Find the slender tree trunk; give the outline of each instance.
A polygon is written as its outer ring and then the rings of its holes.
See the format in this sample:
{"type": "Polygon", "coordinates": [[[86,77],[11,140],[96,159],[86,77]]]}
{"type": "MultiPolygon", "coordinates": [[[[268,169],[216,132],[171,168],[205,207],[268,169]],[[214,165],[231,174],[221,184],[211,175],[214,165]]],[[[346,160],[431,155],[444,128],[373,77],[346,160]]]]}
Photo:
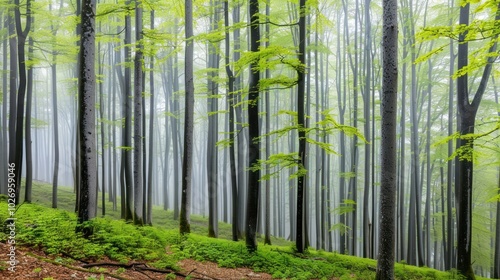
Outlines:
{"type": "Polygon", "coordinates": [[[193,120],[194,114],[194,88],[193,65],[193,52],[194,48],[193,43],[193,27],[192,0],[185,0],[185,36],[186,40],[185,57],[185,111],[184,134],[184,148],[182,166],[182,197],[180,215],[180,233],[185,234],[190,232],[190,218],[191,196],[192,166],[193,134],[193,130],[194,124],[193,120]]]}
{"type": "Polygon", "coordinates": [[[234,129],[235,124],[234,107],[234,86],[235,78],[229,64],[230,55],[229,20],[229,0],[224,0],[224,9],[225,41],[225,68],[228,79],[228,86],[227,97],[229,109],[229,135],[230,139],[229,152],[230,164],[232,204],[232,238],[234,242],[238,240],[239,209],[238,200],[238,186],[236,170],[236,162],[234,149],[236,136],[234,129]]]}
{"type": "Polygon", "coordinates": [[[143,147],[142,140],[143,136],[142,121],[143,115],[142,108],[143,100],[142,96],[143,90],[143,48],[141,40],[142,40],[142,4],[140,0],[135,0],[136,40],[137,47],[134,62],[134,159],[133,163],[134,187],[134,220],[134,224],[139,225],[143,225],[143,168],[142,151],[143,147]]]}
{"type": "MultiPolygon", "coordinates": [[[[31,111],[32,107],[33,85],[33,68],[34,67],[30,66],[27,71],[27,89],[26,112],[25,132],[26,164],[26,178],[25,197],[25,201],[29,203],[32,201],[32,191],[33,169],[32,143],[31,124],[31,111]]],[[[33,58],[33,51],[34,41],[31,35],[28,40],[28,59],[30,62],[33,58]]],[[[34,21],[34,16],[30,19],[34,21]]],[[[56,110],[57,106],[53,108],[56,110]]]]}
{"type": "MultiPolygon", "coordinates": [[[[9,167],[14,165],[16,165],[16,130],[17,100],[17,76],[18,72],[17,59],[17,40],[15,27],[14,10],[15,9],[12,5],[8,12],[8,16],[7,20],[8,22],[9,44],[9,55],[10,53],[9,62],[9,120],[8,124],[9,132],[8,140],[9,144],[9,167]]],[[[16,192],[16,205],[20,198],[16,192]]]]}
{"type": "Polygon", "coordinates": [[[393,0],[383,0],[383,28],[382,59],[383,70],[382,93],[382,123],[381,132],[382,136],[381,149],[381,181],[380,204],[379,253],[377,265],[376,279],[380,280],[390,279],[394,279],[394,263],[395,223],[394,216],[395,210],[396,176],[397,150],[396,135],[398,74],[397,43],[398,33],[397,10],[397,1],[393,0]]]}
{"type": "MultiPolygon", "coordinates": [[[[53,119],[54,147],[54,166],[52,182],[52,208],[57,208],[57,195],[58,183],[59,161],[59,136],[58,113],[57,90],[57,51],[53,50],[52,54],[51,75],[52,79],[51,83],[52,87],[52,99],[53,115],[53,119]]],[[[52,31],[52,35],[54,38],[54,44],[56,43],[57,29],[58,28],[51,24],[52,31]]],[[[49,10],[52,11],[52,5],[49,5],[49,10]]]]}
{"type": "MultiPolygon", "coordinates": [[[[106,184],[105,180],[106,178],[106,171],[105,173],[106,168],[105,155],[106,155],[105,148],[106,143],[105,142],[105,122],[101,121],[100,125],[101,150],[101,193],[102,213],[101,211],[102,216],[105,216],[106,210],[105,188],[106,184]]],[[[104,85],[101,81],[98,86],[99,96],[99,115],[101,120],[104,120],[105,119],[104,110],[104,85]]],[[[104,68],[103,70],[105,56],[104,55],[100,58],[102,52],[101,45],[100,41],[97,45],[97,49],[99,64],[97,67],[98,69],[98,73],[100,76],[104,75],[104,68]]],[[[101,24],[99,24],[99,31],[101,31],[101,24]]]]}
{"type": "MultiPolygon", "coordinates": [[[[265,181],[265,232],[264,243],[271,246],[271,210],[270,185],[271,181],[269,179],[265,181]]],[[[271,126],[270,122],[271,120],[270,116],[271,112],[270,103],[269,97],[270,93],[269,89],[266,89],[265,98],[265,105],[266,111],[265,118],[266,128],[265,126],[266,142],[265,146],[266,158],[267,158],[271,155],[270,139],[269,135],[271,126]]],[[[270,41],[270,25],[266,23],[265,28],[265,37],[266,39],[264,44],[265,48],[269,47],[270,41]]],[[[265,13],[268,18],[270,14],[270,0],[266,0],[266,8],[265,13]]],[[[270,78],[270,70],[266,68],[265,75],[266,78],[270,78]]],[[[270,173],[269,165],[266,165],[266,174],[270,173]]]]}
{"type": "MultiPolygon", "coordinates": [[[[299,157],[298,161],[299,175],[297,178],[297,197],[296,248],[299,253],[303,253],[306,246],[305,229],[306,220],[304,208],[307,207],[304,202],[306,193],[305,185],[306,181],[306,174],[302,174],[302,168],[305,168],[306,155],[305,114],[304,110],[305,100],[305,69],[300,68],[297,70],[298,80],[297,108],[298,124],[299,157]]],[[[301,65],[305,66],[305,56],[306,48],[305,44],[306,40],[306,0],[300,0],[299,3],[300,14],[299,19],[299,43],[298,58],[301,65]]]]}
{"type": "MultiPolygon", "coordinates": [[[[149,131],[149,155],[148,162],[147,185],[147,207],[145,224],[152,225],[153,187],[153,173],[154,165],[153,167],[154,145],[154,125],[156,105],[155,103],[154,62],[154,54],[150,58],[150,108],[149,131]]],[[[151,9],[150,14],[151,30],[154,30],[155,11],[151,9]]],[[[166,185],[165,181],[163,185],[166,185]]]]}
{"type": "MultiPolygon", "coordinates": [[[[132,28],[130,14],[125,14],[125,37],[124,44],[125,60],[123,97],[124,107],[123,118],[126,120],[123,128],[123,136],[122,134],[124,148],[122,154],[124,162],[124,174],[125,192],[122,196],[125,194],[125,218],[128,222],[133,220],[134,183],[132,175],[132,154],[131,149],[133,148],[131,143],[132,135],[132,118],[131,91],[130,87],[131,79],[131,71],[130,67],[131,57],[131,52],[130,48],[131,40],[131,32],[132,28]]],[[[130,5],[130,0],[126,0],[126,5],[130,5]]]]}
{"type": "MultiPolygon", "coordinates": [[[[370,101],[371,73],[371,34],[370,11],[370,0],[365,0],[364,14],[365,20],[365,40],[364,55],[365,69],[364,78],[365,76],[364,85],[364,90],[362,94],[364,106],[363,110],[364,120],[364,136],[367,142],[370,142],[370,101]]],[[[373,244],[370,243],[370,226],[371,224],[369,214],[370,216],[369,206],[370,182],[370,175],[371,161],[370,163],[371,144],[367,143],[364,147],[365,154],[364,175],[363,213],[363,257],[368,258],[374,258],[371,254],[373,244]]]]}
{"type": "MultiPolygon", "coordinates": [[[[337,56],[343,58],[337,60],[337,67],[340,69],[337,73],[337,80],[342,81],[337,86],[337,92],[339,92],[337,101],[339,109],[339,125],[345,125],[346,97],[346,83],[347,85],[346,76],[346,51],[342,55],[340,35],[337,38],[337,56]]],[[[346,180],[345,176],[346,170],[346,153],[345,134],[340,132],[339,139],[339,150],[341,155],[339,165],[339,202],[342,206],[345,202],[346,196],[345,197],[346,180]]],[[[346,215],[342,213],[340,215],[340,223],[343,228],[340,230],[339,239],[339,250],[340,254],[345,254],[346,250],[346,232],[345,228],[347,227],[346,220],[346,215]]],[[[341,30],[341,23],[340,12],[337,24],[339,34],[341,30]]],[[[345,49],[345,42],[344,44],[344,51],[345,49]]]]}
{"type": "MultiPolygon", "coordinates": [[[[219,43],[218,42],[209,42],[208,51],[208,61],[207,86],[208,90],[207,107],[208,113],[207,158],[207,164],[208,196],[209,208],[208,235],[211,237],[218,237],[218,175],[218,149],[216,145],[218,138],[218,82],[219,62],[220,58],[218,53],[219,43]]],[[[218,29],[219,13],[219,1],[211,1],[213,9],[213,18],[211,18],[210,29],[210,33],[218,29]]]]}

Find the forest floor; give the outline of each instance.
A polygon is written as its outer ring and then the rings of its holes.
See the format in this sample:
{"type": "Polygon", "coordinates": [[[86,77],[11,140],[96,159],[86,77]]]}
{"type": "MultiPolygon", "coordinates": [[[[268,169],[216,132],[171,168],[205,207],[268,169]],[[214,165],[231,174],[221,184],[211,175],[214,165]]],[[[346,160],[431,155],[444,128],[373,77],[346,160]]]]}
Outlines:
{"type": "MultiPolygon", "coordinates": [[[[261,272],[257,273],[248,268],[225,268],[219,267],[215,262],[202,262],[189,259],[185,259],[178,262],[179,271],[170,270],[154,271],[155,269],[137,261],[127,265],[109,260],[102,260],[94,264],[103,263],[107,264],[95,266],[92,268],[88,268],[89,263],[76,260],[71,264],[59,262],[58,257],[49,256],[42,251],[31,247],[16,248],[16,259],[18,263],[15,267],[15,271],[10,271],[7,269],[0,270],[0,279],[5,279],[22,280],[26,279],[61,280],[78,280],[82,279],[89,280],[94,279],[98,280],[119,279],[141,280],[144,279],[202,279],[213,280],[222,279],[226,280],[235,279],[272,279],[271,275],[261,272]]],[[[6,253],[0,255],[1,266],[5,268],[10,266],[8,263],[9,257],[6,253]]],[[[0,242],[0,252],[9,252],[9,245],[0,242]]]]}
{"type": "MultiPolygon", "coordinates": [[[[0,279],[82,280],[126,279],[131,280],[154,279],[211,279],[215,280],[248,279],[295,279],[299,280],[316,279],[326,280],[375,279],[376,260],[344,255],[310,248],[303,254],[297,253],[292,242],[279,238],[272,237],[272,245],[264,245],[262,237],[258,238],[259,246],[256,252],[247,252],[244,240],[232,241],[232,226],[219,221],[219,238],[211,238],[207,236],[207,217],[191,215],[191,233],[187,235],[179,235],[178,224],[172,211],[166,211],[161,207],[153,207],[153,226],[137,226],[120,219],[119,207],[106,207],[106,215],[102,215],[86,225],[92,228],[93,234],[88,240],[75,231],[77,219],[74,210],[74,194],[71,188],[59,188],[58,210],[51,208],[50,194],[51,185],[36,181],[33,188],[34,203],[22,203],[14,212],[15,218],[16,264],[14,272],[9,271],[9,246],[7,242],[13,232],[8,223],[13,216],[8,207],[6,196],[0,196],[0,221],[4,221],[0,228],[0,279]]],[[[457,279],[461,278],[453,271],[445,272],[423,267],[415,267],[402,262],[395,265],[395,280],[412,280],[457,279]]],[[[104,212],[100,206],[99,213],[104,212]]]]}

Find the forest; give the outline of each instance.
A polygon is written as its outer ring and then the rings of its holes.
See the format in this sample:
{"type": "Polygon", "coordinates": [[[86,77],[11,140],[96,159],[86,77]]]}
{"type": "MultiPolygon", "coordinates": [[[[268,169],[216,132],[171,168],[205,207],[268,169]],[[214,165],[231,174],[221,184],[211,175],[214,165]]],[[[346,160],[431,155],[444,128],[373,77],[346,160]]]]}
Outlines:
{"type": "MultiPolygon", "coordinates": [[[[425,1],[316,0],[173,0],[0,0],[0,73],[0,193],[7,196],[0,218],[13,219],[17,210],[46,200],[51,209],[69,205],[75,215],[74,231],[90,241],[98,237],[99,217],[115,217],[146,231],[171,216],[181,237],[199,229],[197,219],[203,218],[205,237],[244,241],[245,254],[259,254],[275,241],[293,243],[291,253],[306,256],[312,252],[331,252],[379,261],[373,279],[394,279],[394,263],[461,274],[465,279],[500,278],[500,70],[499,66],[500,2],[496,0],[425,1]],[[231,234],[221,234],[228,226],[231,234]]],[[[29,229],[16,229],[21,240],[29,229]]]]}

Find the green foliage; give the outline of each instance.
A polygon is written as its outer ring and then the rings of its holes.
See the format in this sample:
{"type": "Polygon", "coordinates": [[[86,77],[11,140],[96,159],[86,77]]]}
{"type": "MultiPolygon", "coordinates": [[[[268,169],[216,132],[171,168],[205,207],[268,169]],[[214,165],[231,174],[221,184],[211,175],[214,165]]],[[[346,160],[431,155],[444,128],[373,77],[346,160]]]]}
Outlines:
{"type": "Polygon", "coordinates": [[[464,134],[463,135],[457,132],[449,136],[444,137],[440,140],[434,143],[432,146],[438,146],[447,144],[449,141],[464,140],[467,142],[462,146],[455,150],[446,160],[451,160],[457,157],[461,160],[471,161],[475,161],[481,155],[477,147],[485,148],[496,153],[500,152],[498,145],[491,144],[493,139],[495,139],[499,136],[493,136],[493,132],[500,131],[500,117],[496,121],[495,125],[491,128],[484,132],[464,134]],[[479,140],[484,140],[484,142],[478,141],[479,140]]]}
{"type": "Polygon", "coordinates": [[[261,180],[268,180],[275,176],[277,176],[281,170],[288,168],[296,168],[295,172],[291,174],[289,180],[294,179],[307,174],[307,171],[302,164],[299,164],[300,160],[299,154],[295,152],[296,153],[280,154],[276,154],[270,155],[268,159],[264,159],[259,160],[258,164],[250,168],[250,170],[254,171],[259,169],[263,169],[263,166],[268,166],[272,168],[275,167],[279,167],[273,172],[267,173],[261,177],[261,180]]]}

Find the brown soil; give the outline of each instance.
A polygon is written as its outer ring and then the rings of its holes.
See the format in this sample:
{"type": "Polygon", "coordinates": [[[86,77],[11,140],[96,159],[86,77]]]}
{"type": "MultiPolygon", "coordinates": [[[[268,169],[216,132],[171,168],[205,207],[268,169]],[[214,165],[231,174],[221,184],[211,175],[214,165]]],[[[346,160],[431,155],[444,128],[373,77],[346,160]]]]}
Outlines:
{"type": "MultiPolygon", "coordinates": [[[[32,248],[16,248],[15,255],[16,260],[15,271],[10,271],[9,256],[8,256],[10,245],[0,242],[0,279],[5,279],[22,280],[29,279],[80,280],[95,279],[99,280],[104,279],[127,279],[131,280],[154,279],[166,279],[166,275],[170,273],[177,274],[176,279],[184,279],[189,275],[193,279],[219,279],[223,280],[238,279],[273,279],[269,274],[261,273],[257,273],[247,268],[238,268],[234,269],[220,268],[217,264],[210,262],[200,262],[188,259],[180,261],[177,265],[182,269],[176,272],[166,269],[162,271],[150,271],[152,268],[143,263],[139,262],[130,263],[129,267],[121,268],[117,266],[107,265],[97,266],[90,268],[84,268],[85,263],[79,261],[75,261],[69,264],[63,264],[58,262],[58,256],[48,256],[39,250],[32,248]]],[[[118,263],[108,260],[103,260],[102,262],[118,264],[118,263]]]]}

